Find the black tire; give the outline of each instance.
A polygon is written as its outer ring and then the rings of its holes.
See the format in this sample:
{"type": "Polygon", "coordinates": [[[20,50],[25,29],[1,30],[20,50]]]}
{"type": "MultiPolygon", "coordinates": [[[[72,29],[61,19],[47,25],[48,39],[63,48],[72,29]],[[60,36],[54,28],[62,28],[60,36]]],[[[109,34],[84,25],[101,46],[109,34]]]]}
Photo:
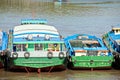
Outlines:
{"type": "Polygon", "coordinates": [[[72,62],[72,57],[70,56],[68,57],[67,57],[69,62],[72,62]]]}
{"type": "Polygon", "coordinates": [[[48,52],[47,55],[47,56],[50,60],[53,56],[53,53],[52,52],[48,52]]]}
{"type": "Polygon", "coordinates": [[[16,52],[12,54],[13,59],[17,59],[18,57],[18,52],[17,54],[16,52]]]}
{"type": "Polygon", "coordinates": [[[62,52],[59,53],[59,58],[62,59],[64,58],[64,53],[62,52]]]}
{"type": "Polygon", "coordinates": [[[25,52],[24,55],[24,56],[27,60],[30,56],[30,53],[29,52],[25,52]]]}

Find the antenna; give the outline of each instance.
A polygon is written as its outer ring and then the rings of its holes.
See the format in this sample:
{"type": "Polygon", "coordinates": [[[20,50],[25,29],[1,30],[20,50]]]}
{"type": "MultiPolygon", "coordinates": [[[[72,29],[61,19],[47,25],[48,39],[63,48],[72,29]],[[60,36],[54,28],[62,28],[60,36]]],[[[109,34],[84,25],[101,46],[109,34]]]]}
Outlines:
{"type": "Polygon", "coordinates": [[[35,12],[36,11],[32,10],[32,18],[35,19],[35,12]]]}

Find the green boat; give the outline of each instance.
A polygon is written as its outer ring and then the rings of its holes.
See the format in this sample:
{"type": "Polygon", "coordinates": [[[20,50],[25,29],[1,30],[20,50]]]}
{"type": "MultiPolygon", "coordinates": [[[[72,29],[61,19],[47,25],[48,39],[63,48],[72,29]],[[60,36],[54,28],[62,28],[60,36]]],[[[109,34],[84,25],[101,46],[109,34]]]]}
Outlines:
{"type": "Polygon", "coordinates": [[[101,39],[100,39],[95,36],[93,36],[85,34],[74,34],[76,35],[69,36],[64,39],[66,47],[68,51],[67,50],[67,55],[68,67],[74,69],[92,69],[90,70],[97,69],[111,69],[113,60],[114,60],[113,57],[112,53],[109,51],[103,43],[101,39]]]}
{"type": "Polygon", "coordinates": [[[10,50],[11,54],[10,58],[9,56],[10,62],[7,64],[9,64],[8,68],[21,67],[22,67],[26,69],[26,71],[29,71],[28,67],[29,68],[37,68],[39,73],[41,69],[45,69],[49,68],[49,73],[53,68],[62,67],[60,68],[65,69],[65,64],[64,66],[66,56],[64,42],[56,28],[53,26],[48,25],[44,24],[40,24],[45,22],[46,21],[39,19],[24,19],[26,20],[22,20],[22,25],[18,26],[15,26],[14,29],[9,31],[9,40],[8,49],[10,50]]]}

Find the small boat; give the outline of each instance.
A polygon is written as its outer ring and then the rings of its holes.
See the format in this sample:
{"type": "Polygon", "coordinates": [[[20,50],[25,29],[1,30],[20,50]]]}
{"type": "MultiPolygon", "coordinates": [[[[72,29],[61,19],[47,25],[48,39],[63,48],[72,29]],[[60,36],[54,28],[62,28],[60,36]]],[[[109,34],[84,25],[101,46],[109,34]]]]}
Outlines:
{"type": "Polygon", "coordinates": [[[0,31],[0,68],[5,67],[4,62],[5,61],[4,57],[6,56],[5,52],[7,48],[8,38],[8,34],[5,32],[1,30],[0,31]]]}
{"type": "Polygon", "coordinates": [[[76,35],[69,36],[64,39],[67,50],[68,50],[66,56],[67,54],[68,67],[71,69],[92,69],[90,70],[97,69],[111,69],[111,67],[113,60],[113,56],[111,52],[109,51],[103,43],[101,39],[97,38],[96,36],[92,36],[87,34],[74,34],[76,35]]]}
{"type": "Polygon", "coordinates": [[[62,67],[60,68],[65,69],[65,64],[64,66],[66,55],[65,50],[64,41],[55,27],[53,26],[47,25],[43,23],[46,23],[46,20],[36,19],[25,19],[21,21],[22,25],[18,26],[15,26],[14,29],[9,31],[9,42],[8,48],[10,51],[11,52],[10,61],[11,64],[9,64],[10,68],[19,67],[24,67],[27,72],[30,70],[26,68],[37,68],[39,73],[42,69],[49,68],[49,72],[53,69],[57,67],[62,67]]]}
{"type": "Polygon", "coordinates": [[[115,25],[114,27],[113,25],[111,31],[107,32],[108,33],[103,34],[102,38],[105,44],[110,50],[112,52],[114,56],[115,61],[114,62],[113,67],[117,69],[117,68],[120,69],[120,25],[115,25]]]}

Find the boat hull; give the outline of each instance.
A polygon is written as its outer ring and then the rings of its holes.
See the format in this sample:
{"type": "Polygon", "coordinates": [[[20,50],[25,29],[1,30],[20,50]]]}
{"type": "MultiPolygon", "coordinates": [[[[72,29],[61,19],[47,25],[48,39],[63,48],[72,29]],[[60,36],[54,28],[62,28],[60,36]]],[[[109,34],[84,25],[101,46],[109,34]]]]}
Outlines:
{"type": "Polygon", "coordinates": [[[32,72],[39,72],[37,73],[43,72],[54,72],[66,70],[66,69],[65,65],[59,65],[55,66],[51,66],[42,68],[36,68],[29,67],[17,66],[13,66],[8,69],[7,70],[15,72],[29,72],[27,73],[32,72]],[[38,70],[40,69],[40,72],[38,70]]]}
{"type": "Polygon", "coordinates": [[[114,56],[113,68],[120,69],[120,53],[116,52],[113,47],[110,43],[108,39],[108,38],[107,34],[104,34],[102,38],[104,43],[107,47],[108,49],[109,47],[109,49],[112,53],[114,56]]]}
{"type": "Polygon", "coordinates": [[[19,70],[23,71],[27,68],[33,71],[35,70],[36,72],[36,69],[40,69],[44,71],[49,71],[53,70],[56,71],[65,70],[66,69],[65,64],[66,61],[65,60],[67,59],[63,58],[62,59],[58,57],[49,58],[45,57],[30,57],[27,59],[23,57],[19,57],[16,59],[10,58],[10,62],[6,65],[8,65],[7,70],[18,70],[19,72],[19,70]]]}
{"type": "Polygon", "coordinates": [[[98,69],[102,68],[100,69],[106,68],[110,69],[112,65],[113,59],[113,57],[111,56],[72,56],[71,59],[72,61],[71,62],[72,66],[70,67],[75,68],[87,68],[85,69],[94,68],[100,68],[98,69]]]}
{"type": "Polygon", "coordinates": [[[24,57],[19,57],[16,59],[11,58],[10,61],[9,68],[11,69],[17,67],[18,68],[23,67],[23,68],[27,67],[25,68],[29,67],[30,68],[43,69],[43,68],[46,69],[50,67],[56,67],[57,69],[57,65],[59,69],[59,66],[63,66],[60,68],[63,69],[61,68],[65,69],[65,58],[60,59],[59,57],[48,58],[46,57],[30,57],[27,59],[24,57]]]}

